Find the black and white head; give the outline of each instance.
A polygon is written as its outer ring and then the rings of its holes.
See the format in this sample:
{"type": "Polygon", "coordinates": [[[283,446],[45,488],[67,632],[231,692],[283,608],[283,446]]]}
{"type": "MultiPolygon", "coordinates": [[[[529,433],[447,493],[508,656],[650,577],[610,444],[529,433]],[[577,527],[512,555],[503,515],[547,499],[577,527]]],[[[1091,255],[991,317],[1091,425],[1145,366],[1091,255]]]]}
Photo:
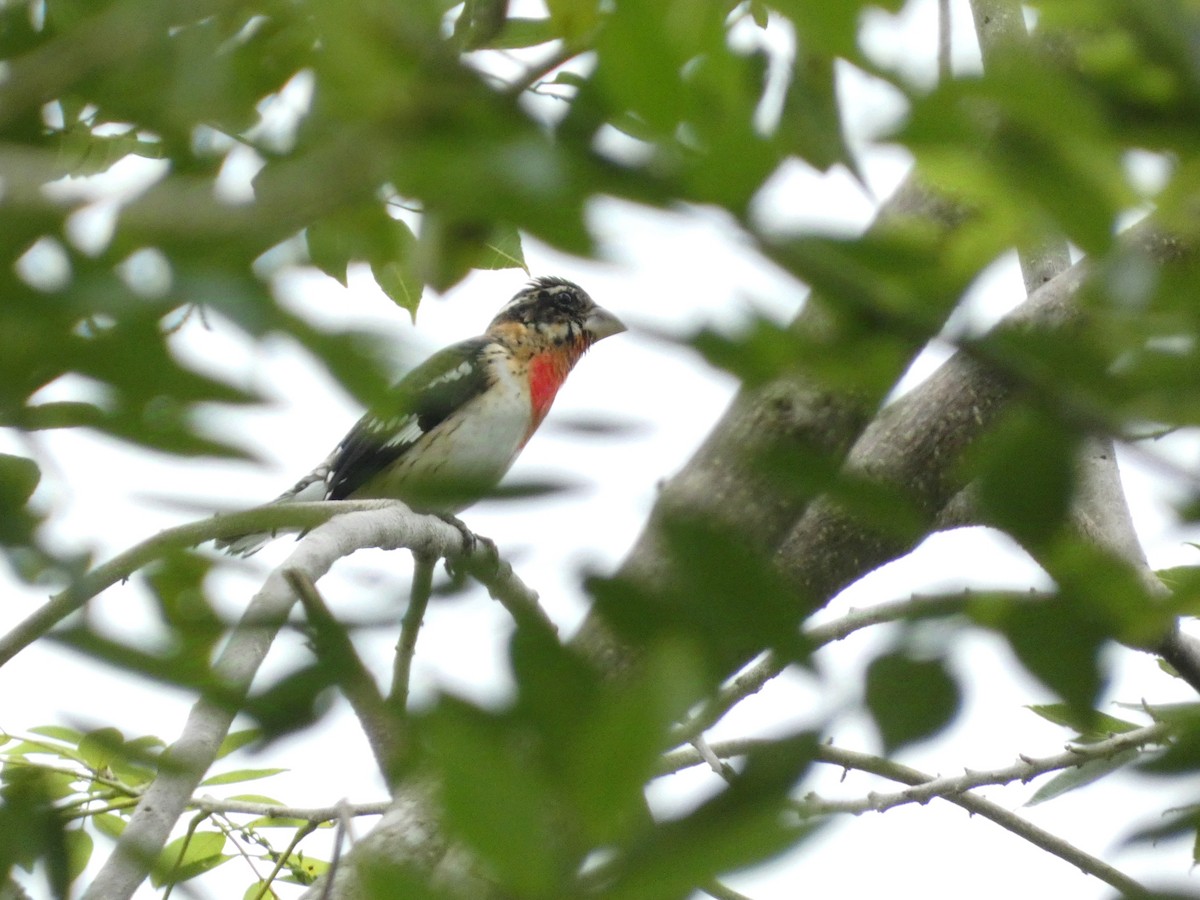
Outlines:
{"type": "Polygon", "coordinates": [[[626,327],[617,317],[595,303],[589,295],[577,284],[559,277],[540,277],[533,280],[504,306],[489,325],[489,331],[518,327],[523,327],[554,343],[580,343],[589,346],[599,340],[625,331],[626,327]]]}

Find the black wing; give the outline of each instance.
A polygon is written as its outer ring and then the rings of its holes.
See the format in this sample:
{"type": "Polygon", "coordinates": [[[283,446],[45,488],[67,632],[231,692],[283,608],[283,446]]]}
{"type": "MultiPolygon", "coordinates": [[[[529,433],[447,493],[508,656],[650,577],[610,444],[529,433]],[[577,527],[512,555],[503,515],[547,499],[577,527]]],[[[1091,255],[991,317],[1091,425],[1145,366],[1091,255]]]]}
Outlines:
{"type": "Polygon", "coordinates": [[[408,373],[395,387],[389,396],[385,410],[364,415],[341,442],[333,460],[328,483],[328,500],[345,499],[400,458],[425,434],[488,387],[488,375],[480,357],[489,340],[479,337],[457,343],[442,350],[408,373]]]}

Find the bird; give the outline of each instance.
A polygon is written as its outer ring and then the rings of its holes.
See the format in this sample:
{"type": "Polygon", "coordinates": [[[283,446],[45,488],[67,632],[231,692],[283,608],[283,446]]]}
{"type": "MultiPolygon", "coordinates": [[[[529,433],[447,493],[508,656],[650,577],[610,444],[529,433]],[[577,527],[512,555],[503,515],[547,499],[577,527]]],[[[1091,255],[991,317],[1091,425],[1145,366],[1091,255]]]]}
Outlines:
{"type": "MultiPolygon", "coordinates": [[[[385,401],[362,416],[324,461],[271,503],[353,499],[399,499],[416,511],[447,517],[468,534],[454,516],[495,488],[547,415],[558,392],[576,363],[596,342],[628,330],[617,316],[595,303],[582,287],[562,277],[545,276],[532,279],[501,308],[482,334],[447,346],[410,371],[388,392],[385,401]]],[[[251,556],[275,536],[271,532],[241,535],[216,541],[217,548],[236,556],[251,556]]]]}

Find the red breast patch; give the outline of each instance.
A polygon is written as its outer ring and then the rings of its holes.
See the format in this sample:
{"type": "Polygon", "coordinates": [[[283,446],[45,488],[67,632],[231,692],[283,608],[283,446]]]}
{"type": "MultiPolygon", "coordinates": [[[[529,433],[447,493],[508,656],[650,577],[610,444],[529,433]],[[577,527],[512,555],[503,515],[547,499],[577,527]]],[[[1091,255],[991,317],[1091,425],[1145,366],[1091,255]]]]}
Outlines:
{"type": "Polygon", "coordinates": [[[572,361],[567,354],[560,352],[550,352],[534,356],[529,363],[529,378],[532,416],[529,430],[525,439],[529,438],[541,423],[550,409],[558,390],[565,380],[571,368],[572,361]]]}

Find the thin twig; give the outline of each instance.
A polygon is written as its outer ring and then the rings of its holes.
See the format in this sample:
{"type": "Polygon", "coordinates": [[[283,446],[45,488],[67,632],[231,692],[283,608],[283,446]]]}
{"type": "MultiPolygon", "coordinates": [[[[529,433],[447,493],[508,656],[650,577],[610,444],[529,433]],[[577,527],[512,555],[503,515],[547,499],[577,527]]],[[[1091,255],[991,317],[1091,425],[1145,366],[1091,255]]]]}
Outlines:
{"type": "Polygon", "coordinates": [[[389,808],[390,800],[361,804],[347,805],[343,803],[322,807],[291,807],[252,801],[201,797],[191,800],[189,807],[197,810],[224,815],[242,814],[269,818],[302,820],[316,825],[335,820],[344,815],[350,815],[355,817],[383,815],[389,808]]]}
{"type": "Polygon", "coordinates": [[[579,50],[573,46],[569,46],[565,43],[544,59],[532,65],[524,72],[507,86],[506,93],[512,97],[518,97],[527,90],[531,89],[549,74],[580,54],[579,50]]]}
{"type": "Polygon", "coordinates": [[[278,857],[271,872],[263,882],[259,891],[255,896],[253,900],[264,900],[269,888],[300,842],[317,828],[317,823],[311,820],[298,827],[287,847],[278,857]]]}
{"type": "MultiPolygon", "coordinates": [[[[239,828],[227,818],[218,814],[211,816],[211,821],[224,836],[227,844],[232,844],[240,858],[244,861],[256,881],[261,881],[262,877],[259,872],[257,864],[262,859],[253,857],[242,844],[238,835],[239,828]]],[[[264,840],[256,835],[257,843],[260,848],[264,846],[264,840]]]]}
{"type": "Polygon", "coordinates": [[[951,63],[952,47],[951,33],[952,27],[950,0],[938,0],[938,80],[940,85],[948,82],[952,75],[952,67],[951,63]]]}
{"type": "MultiPolygon", "coordinates": [[[[1166,722],[1155,723],[1090,743],[1069,743],[1063,752],[1047,757],[1020,756],[1016,762],[998,769],[982,770],[965,769],[963,775],[925,779],[914,788],[892,795],[877,795],[860,807],[839,807],[838,812],[883,811],[892,807],[914,803],[923,804],[934,798],[963,793],[983,786],[1002,786],[1016,782],[1027,783],[1045,774],[1077,767],[1089,762],[1111,758],[1131,750],[1164,743],[1171,734],[1171,726],[1166,722]]],[[[664,755],[660,760],[656,774],[660,776],[707,763],[707,759],[695,749],[680,749],[664,755]]],[[[761,739],[747,739],[713,744],[709,749],[722,759],[741,755],[771,742],[761,739]]],[[[826,750],[841,752],[838,748],[823,744],[818,761],[830,761],[822,755],[826,750]]]]}
{"type": "Polygon", "coordinates": [[[200,812],[190,820],[184,836],[180,844],[179,851],[169,873],[165,890],[163,894],[163,900],[169,900],[175,886],[179,882],[173,877],[178,874],[180,867],[198,827],[204,821],[210,817],[210,813],[200,812]]]}
{"type": "Polygon", "coordinates": [[[713,772],[728,782],[732,782],[736,774],[730,765],[719,758],[714,752],[703,735],[698,735],[690,741],[693,748],[697,751],[713,772]]]}
{"type": "Polygon", "coordinates": [[[350,823],[353,819],[347,812],[347,804],[343,801],[339,806],[338,824],[333,853],[320,895],[320,900],[330,900],[337,871],[340,865],[343,846],[350,832],[350,823]]]}
{"type": "Polygon", "coordinates": [[[314,653],[336,673],[339,685],[359,720],[382,775],[388,779],[398,751],[395,721],[373,677],[359,657],[343,626],[333,617],[315,585],[305,572],[290,569],[283,574],[300,599],[310,625],[314,653]]]}
{"type": "Polygon", "coordinates": [[[400,637],[396,649],[391,690],[387,702],[393,714],[399,719],[406,715],[410,685],[411,669],[420,630],[432,591],[432,579],[436,561],[433,557],[415,555],[409,604],[402,621],[400,637]]]}
{"type": "MultiPolygon", "coordinates": [[[[817,747],[813,760],[869,773],[911,786],[915,789],[888,795],[871,795],[864,800],[830,805],[829,812],[854,812],[877,811],[908,803],[926,803],[937,797],[993,821],[1001,827],[1094,876],[1131,897],[1148,897],[1151,893],[1137,882],[1095,857],[1000,806],[971,792],[974,787],[1031,780],[1041,774],[1075,767],[1091,760],[1109,758],[1123,752],[1163,741],[1169,732],[1165,724],[1156,723],[1094,744],[1070,745],[1063,753],[1042,759],[1022,758],[1011,766],[988,772],[966,771],[963,776],[940,779],[881,757],[827,745],[817,747]]],[[[704,763],[699,754],[690,749],[672,752],[660,760],[659,775],[704,763]]],[[[743,740],[720,743],[712,748],[722,758],[741,755],[771,742],[762,740],[743,740]]],[[[796,803],[796,813],[806,817],[827,812],[821,800],[809,798],[796,803]]]]}

